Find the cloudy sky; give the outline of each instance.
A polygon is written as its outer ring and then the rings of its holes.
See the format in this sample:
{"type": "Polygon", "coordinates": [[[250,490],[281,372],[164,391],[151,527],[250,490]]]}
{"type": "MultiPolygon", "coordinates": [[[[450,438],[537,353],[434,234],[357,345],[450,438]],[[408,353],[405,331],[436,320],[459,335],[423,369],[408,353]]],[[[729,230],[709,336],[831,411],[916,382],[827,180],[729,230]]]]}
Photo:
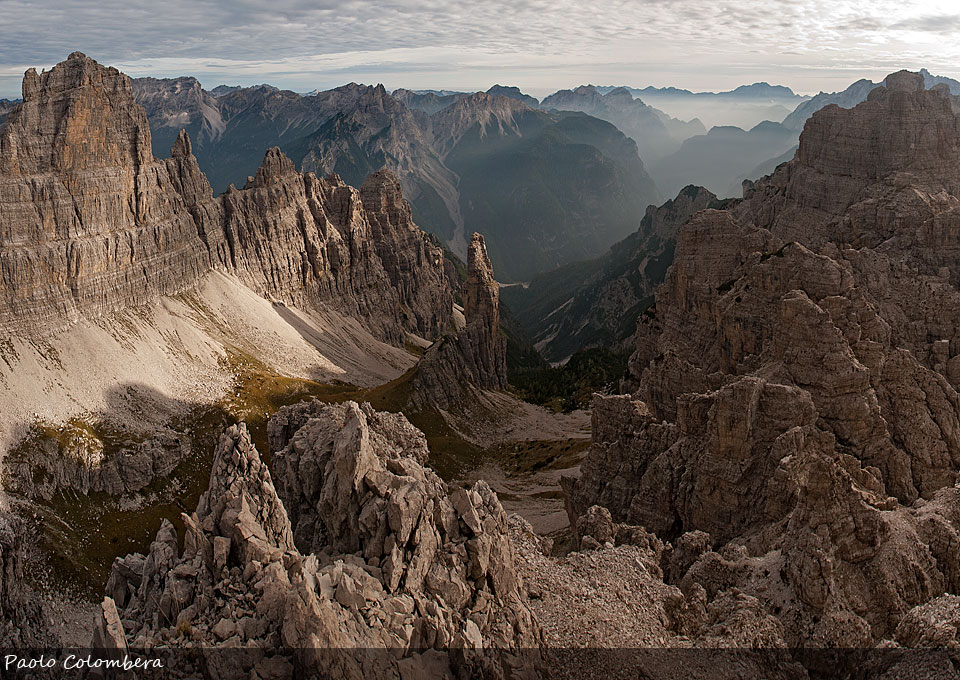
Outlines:
{"type": "Polygon", "coordinates": [[[312,0],[228,1],[177,0],[0,0],[0,96],[18,96],[23,71],[30,66],[49,67],[76,49],[134,76],[196,75],[204,85],[269,83],[301,91],[331,87],[351,81],[412,88],[485,89],[495,82],[517,85],[537,96],[582,83],[672,86],[715,91],[761,80],[787,85],[802,93],[841,89],[861,76],[878,80],[892,70],[925,66],[937,74],[960,77],[960,2],[951,1],[873,0],[478,0],[312,0]]]}

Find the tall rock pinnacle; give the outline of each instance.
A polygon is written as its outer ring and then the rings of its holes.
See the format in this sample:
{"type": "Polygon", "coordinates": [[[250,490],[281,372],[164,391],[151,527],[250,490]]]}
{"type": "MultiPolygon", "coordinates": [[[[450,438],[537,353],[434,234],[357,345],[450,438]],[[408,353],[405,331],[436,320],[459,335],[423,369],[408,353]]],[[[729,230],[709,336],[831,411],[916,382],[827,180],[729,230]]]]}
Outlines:
{"type": "Polygon", "coordinates": [[[495,279],[482,234],[473,233],[468,250],[468,276],[465,288],[465,306],[466,326],[454,337],[447,337],[431,346],[419,363],[411,399],[414,409],[433,406],[448,409],[463,402],[467,395],[468,385],[488,390],[503,390],[507,388],[506,341],[500,330],[499,287],[495,279]]]}
{"type": "Polygon", "coordinates": [[[467,323],[467,331],[476,350],[475,360],[480,370],[475,376],[479,385],[491,389],[505,389],[507,385],[506,372],[506,342],[500,331],[499,286],[494,278],[492,266],[486,251],[484,237],[478,233],[473,233],[468,250],[468,277],[466,285],[464,310],[467,323]]]}

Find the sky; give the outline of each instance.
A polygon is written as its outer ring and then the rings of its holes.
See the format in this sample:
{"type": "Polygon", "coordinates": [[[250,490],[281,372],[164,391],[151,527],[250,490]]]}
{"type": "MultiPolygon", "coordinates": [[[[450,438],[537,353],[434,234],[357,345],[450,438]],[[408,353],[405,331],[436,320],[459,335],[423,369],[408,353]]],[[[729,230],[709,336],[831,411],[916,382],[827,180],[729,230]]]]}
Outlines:
{"type": "Polygon", "coordinates": [[[269,2],[178,0],[0,0],[0,97],[19,97],[22,74],[28,67],[49,68],[77,49],[134,77],[193,75],[204,85],[269,83],[298,91],[325,89],[353,81],[395,88],[477,90],[498,83],[518,86],[536,97],[584,83],[641,87],[649,85],[718,91],[757,81],[786,85],[803,94],[840,90],[863,76],[878,81],[891,71],[926,67],[935,74],[960,78],[960,2],[952,1],[872,0],[511,0],[378,0],[273,0],[269,2]]]}

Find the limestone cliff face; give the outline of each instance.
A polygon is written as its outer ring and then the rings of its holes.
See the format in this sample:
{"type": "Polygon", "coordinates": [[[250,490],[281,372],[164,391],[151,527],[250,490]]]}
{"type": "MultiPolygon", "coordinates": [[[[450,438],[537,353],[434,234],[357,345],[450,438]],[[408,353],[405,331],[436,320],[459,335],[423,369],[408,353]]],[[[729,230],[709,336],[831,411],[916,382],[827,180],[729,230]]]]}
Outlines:
{"type": "MultiPolygon", "coordinates": [[[[424,463],[428,453],[424,436],[401,415],[378,412],[352,402],[334,406],[307,402],[281,410],[268,425],[275,475],[264,465],[243,424],[226,430],[216,451],[209,488],[192,514],[182,516],[187,529],[181,554],[173,526],[165,522],[148,554],[117,559],[108,585],[101,631],[115,630],[114,645],[186,647],[241,644],[253,652],[220,657],[219,677],[245,677],[257,669],[276,667],[299,676],[327,667],[336,677],[426,677],[418,664],[432,661],[434,670],[453,668],[465,677],[490,677],[478,665],[492,662],[471,651],[485,647],[514,649],[536,646],[541,638],[515,567],[506,516],[496,496],[482,480],[469,489],[450,490],[424,463]]],[[[502,672],[512,666],[508,659],[484,670],[502,672]]],[[[217,663],[215,654],[205,664],[217,663]]]]}
{"type": "Polygon", "coordinates": [[[710,599],[733,587],[755,596],[783,623],[787,645],[868,646],[893,638],[906,613],[960,587],[952,547],[960,533],[960,500],[954,487],[960,473],[960,291],[935,266],[957,267],[954,250],[932,246],[953,234],[942,206],[954,200],[956,119],[939,91],[923,91],[914,73],[889,76],[886,87],[849,112],[830,106],[809,119],[796,159],[764,181],[734,211],[703,210],[678,233],[675,260],[649,314],[642,316],[631,366],[637,393],[598,400],[594,414],[594,442],[577,482],[567,482],[569,511],[575,519],[596,502],[607,507],[615,521],[641,525],[673,543],[666,572],[688,595],[701,587],[710,599]]]}
{"type": "Polygon", "coordinates": [[[470,389],[503,390],[507,388],[506,341],[500,330],[499,285],[494,278],[492,266],[487,255],[483,235],[473,233],[468,252],[468,276],[464,294],[466,326],[454,336],[446,336],[429,348],[418,364],[413,380],[412,405],[416,408],[431,406],[447,409],[462,403],[470,389]]]}
{"type": "Polygon", "coordinates": [[[152,295],[174,293],[193,281],[208,267],[208,259],[197,237],[197,229],[179,194],[174,190],[165,163],[154,161],[150,149],[150,131],[143,111],[134,105],[129,79],[114,69],[104,67],[76,52],[69,59],[41,76],[31,69],[24,77],[22,105],[12,112],[0,136],[0,255],[0,278],[8,288],[0,301],[0,328],[13,333],[34,332],[57,327],[82,316],[95,316],[152,295]]]}
{"type": "Polygon", "coordinates": [[[453,300],[443,274],[442,252],[414,224],[395,178],[384,172],[373,177],[358,191],[332,177],[326,180],[297,172],[278,149],[269,150],[254,179],[241,190],[231,190],[215,199],[183,132],[175,139],[169,160],[152,158],[150,132],[143,110],[134,100],[129,78],[76,52],[43,76],[29,70],[24,80],[24,103],[11,114],[0,139],[0,275],[9,289],[0,303],[0,332],[44,335],[80,318],[96,316],[189,288],[206,272],[217,267],[234,273],[262,295],[303,306],[330,305],[365,322],[380,337],[399,344],[408,330],[432,338],[445,326],[453,300]]]}
{"type": "MultiPolygon", "coordinates": [[[[736,211],[743,220],[768,229],[781,238],[818,246],[830,242],[873,248],[921,268],[925,273],[938,274],[960,255],[957,226],[960,189],[960,123],[954,111],[949,91],[945,85],[925,90],[922,75],[905,71],[889,75],[884,85],[872,90],[866,101],[849,110],[833,105],[821,109],[806,122],[796,158],[746,190],[744,204],[736,211]]],[[[956,286],[960,281],[956,274],[945,272],[956,286]]]]}

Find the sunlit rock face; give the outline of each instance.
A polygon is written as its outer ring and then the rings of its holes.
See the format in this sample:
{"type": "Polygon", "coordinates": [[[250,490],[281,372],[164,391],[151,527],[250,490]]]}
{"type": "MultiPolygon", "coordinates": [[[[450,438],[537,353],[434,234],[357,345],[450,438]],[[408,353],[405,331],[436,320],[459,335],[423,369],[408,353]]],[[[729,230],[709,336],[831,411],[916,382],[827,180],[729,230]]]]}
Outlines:
{"type": "Polygon", "coordinates": [[[24,76],[24,102],[12,112],[0,136],[0,273],[8,290],[0,302],[0,329],[10,334],[46,334],[81,318],[91,318],[191,287],[204,273],[217,268],[232,272],[262,295],[307,306],[325,304],[363,320],[380,337],[400,345],[406,331],[433,338],[446,324],[453,300],[443,273],[442,252],[417,227],[391,173],[376,173],[358,190],[347,186],[334,176],[328,179],[298,173],[278,149],[269,150],[253,180],[243,189],[229,191],[215,199],[194,158],[189,138],[181,131],[167,160],[154,160],[146,115],[135,101],[129,78],[115,69],[104,67],[76,52],[42,76],[31,70],[24,76]]]}

